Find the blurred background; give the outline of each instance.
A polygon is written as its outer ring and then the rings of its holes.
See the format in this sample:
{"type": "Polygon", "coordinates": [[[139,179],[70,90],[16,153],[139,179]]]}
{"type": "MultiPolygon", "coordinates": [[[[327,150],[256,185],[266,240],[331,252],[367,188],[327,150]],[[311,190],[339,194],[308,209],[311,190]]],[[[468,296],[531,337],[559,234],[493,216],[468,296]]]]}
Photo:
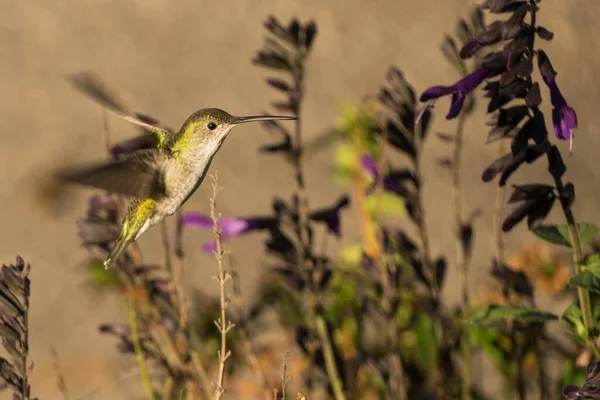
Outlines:
{"type": "MultiPolygon", "coordinates": [[[[50,204],[41,193],[49,171],[63,165],[102,159],[106,155],[98,106],[66,83],[65,75],[87,69],[100,74],[130,108],[150,115],[177,129],[197,108],[218,107],[238,116],[274,111],[268,106],[278,93],[264,84],[265,71],[249,62],[263,42],[265,31],[261,23],[271,14],[284,22],[293,17],[316,20],[319,31],[307,68],[303,126],[306,140],[322,135],[338,122],[341,103],[355,104],[378,90],[391,63],[398,66],[418,93],[434,84],[455,82],[457,74],[443,58],[439,49],[444,33],[453,32],[458,18],[466,14],[473,1],[395,0],[269,0],[208,1],[188,0],[0,0],[0,207],[0,263],[12,263],[17,253],[32,265],[32,292],[30,321],[31,359],[35,361],[32,384],[35,395],[45,399],[61,398],[56,383],[56,369],[51,349],[55,348],[72,398],[100,399],[132,398],[143,393],[134,359],[117,353],[114,339],[97,333],[100,322],[126,322],[126,308],[116,294],[96,296],[86,283],[89,277],[83,266],[89,254],[80,245],[75,226],[76,219],[84,215],[91,190],[75,190],[57,204],[50,204]]],[[[599,183],[597,165],[600,88],[598,40],[600,4],[593,0],[545,1],[539,17],[557,36],[544,46],[552,59],[563,93],[580,118],[572,156],[565,156],[568,177],[577,186],[576,218],[600,223],[599,183]]],[[[258,124],[240,127],[232,133],[212,164],[212,172],[218,171],[221,191],[217,202],[223,216],[264,214],[270,212],[272,192],[287,197],[295,188],[291,174],[276,157],[261,156],[257,149],[274,138],[258,124]]],[[[465,212],[479,208],[484,212],[476,221],[471,283],[473,297],[486,284],[492,253],[492,214],[496,185],[481,183],[481,172],[495,156],[496,149],[485,145],[485,118],[476,113],[466,128],[462,189],[465,212]]],[[[460,289],[453,264],[455,248],[451,222],[449,174],[439,168],[435,159],[448,154],[448,146],[434,139],[426,143],[423,165],[425,201],[433,254],[447,254],[450,264],[443,302],[457,303],[460,289]]],[[[201,246],[212,236],[209,230],[191,230],[184,233],[187,290],[199,287],[216,294],[214,258],[202,252],[201,246]]],[[[257,250],[264,239],[259,233],[228,242],[245,297],[252,296],[267,256],[257,250]]],[[[314,207],[326,206],[346,188],[332,184],[333,147],[307,156],[307,189],[314,207]]],[[[162,261],[160,229],[153,229],[141,238],[140,245],[147,259],[162,261]]],[[[360,233],[356,220],[348,210],[342,221],[343,241],[329,246],[333,256],[345,242],[359,241],[360,233]]],[[[183,208],[208,214],[211,185],[204,184],[183,208]]],[[[521,226],[505,237],[507,255],[536,239],[521,226]]],[[[138,134],[135,127],[110,115],[108,121],[113,142],[138,134]]],[[[547,181],[544,163],[521,169],[512,181],[547,181]]],[[[448,131],[454,126],[443,119],[449,100],[444,99],[437,103],[433,131],[448,131]]],[[[560,315],[566,304],[541,302],[560,315]]],[[[568,154],[568,143],[560,143],[562,154],[568,154]]],[[[283,362],[283,354],[274,358],[277,365],[283,362]]],[[[2,392],[0,398],[9,398],[9,392],[2,392]]],[[[560,214],[549,218],[561,222],[560,214]]]]}

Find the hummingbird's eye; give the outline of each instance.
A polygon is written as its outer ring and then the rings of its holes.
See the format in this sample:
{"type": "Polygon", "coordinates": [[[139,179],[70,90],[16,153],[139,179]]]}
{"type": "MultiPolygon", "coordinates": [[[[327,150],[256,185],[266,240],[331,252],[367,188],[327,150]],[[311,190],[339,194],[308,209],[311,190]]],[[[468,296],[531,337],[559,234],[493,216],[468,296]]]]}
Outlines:
{"type": "Polygon", "coordinates": [[[217,126],[218,125],[213,122],[210,122],[207,126],[209,130],[213,130],[216,129],[217,126]]]}

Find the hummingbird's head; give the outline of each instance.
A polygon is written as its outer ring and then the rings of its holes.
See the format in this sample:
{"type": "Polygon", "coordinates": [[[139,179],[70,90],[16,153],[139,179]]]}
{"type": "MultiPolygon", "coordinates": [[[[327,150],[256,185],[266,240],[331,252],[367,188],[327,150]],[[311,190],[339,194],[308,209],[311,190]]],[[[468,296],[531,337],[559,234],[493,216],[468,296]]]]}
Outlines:
{"type": "Polygon", "coordinates": [[[191,115],[182,127],[180,132],[183,137],[187,137],[191,141],[195,142],[197,141],[218,143],[223,141],[230,131],[237,125],[248,122],[275,120],[294,120],[298,118],[287,116],[254,116],[238,117],[231,115],[223,110],[215,108],[207,108],[198,111],[191,115]]]}

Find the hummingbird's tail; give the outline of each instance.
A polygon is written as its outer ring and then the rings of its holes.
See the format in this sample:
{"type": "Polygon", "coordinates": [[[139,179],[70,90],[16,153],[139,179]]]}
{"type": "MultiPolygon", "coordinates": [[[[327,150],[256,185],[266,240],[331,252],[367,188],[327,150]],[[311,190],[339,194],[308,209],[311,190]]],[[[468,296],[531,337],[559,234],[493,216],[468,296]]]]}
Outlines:
{"type": "Polygon", "coordinates": [[[123,252],[128,244],[130,242],[121,236],[117,241],[113,249],[110,254],[104,262],[103,264],[106,270],[107,269],[108,269],[118,258],[123,252]]]}

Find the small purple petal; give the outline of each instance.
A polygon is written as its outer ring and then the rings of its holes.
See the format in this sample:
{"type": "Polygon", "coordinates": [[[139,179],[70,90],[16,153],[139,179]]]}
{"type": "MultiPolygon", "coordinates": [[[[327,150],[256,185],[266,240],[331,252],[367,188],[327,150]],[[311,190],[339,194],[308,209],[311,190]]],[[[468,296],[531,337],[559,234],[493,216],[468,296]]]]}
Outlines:
{"type": "Polygon", "coordinates": [[[427,89],[423,92],[420,98],[420,102],[424,102],[444,96],[452,93],[456,89],[452,86],[435,86],[427,89]]]}
{"type": "Polygon", "coordinates": [[[240,235],[246,232],[252,228],[250,221],[244,219],[233,217],[228,218],[223,218],[219,219],[218,224],[219,229],[222,231],[222,235],[226,237],[235,237],[240,235]]]}
{"type": "Polygon", "coordinates": [[[577,116],[573,108],[570,107],[566,105],[565,106],[561,108],[560,113],[561,111],[561,116],[565,121],[569,129],[576,129],[578,125],[577,118],[577,116]]]}
{"type": "Polygon", "coordinates": [[[360,158],[360,164],[363,169],[371,175],[374,179],[378,178],[379,174],[375,160],[371,156],[367,154],[363,154],[360,158]]]}
{"type": "Polygon", "coordinates": [[[216,240],[212,240],[212,241],[205,243],[202,247],[203,251],[206,253],[211,254],[215,251],[217,250],[217,245],[216,240]]]}
{"type": "Polygon", "coordinates": [[[463,92],[467,93],[471,92],[477,88],[493,71],[488,68],[483,67],[476,70],[459,81],[453,85],[454,90],[459,90],[463,92]]]}
{"type": "Polygon", "coordinates": [[[464,103],[466,97],[464,93],[460,92],[455,92],[452,97],[452,100],[451,107],[448,114],[447,113],[446,119],[452,119],[456,117],[460,112],[464,103]]]}
{"type": "Polygon", "coordinates": [[[182,223],[185,225],[190,225],[199,227],[204,228],[210,228],[214,226],[212,219],[205,215],[198,213],[187,213],[182,216],[182,223]]]}
{"type": "Polygon", "coordinates": [[[570,129],[568,127],[559,110],[555,108],[552,111],[552,115],[553,125],[556,137],[560,140],[569,140],[571,135],[570,129]]]}

